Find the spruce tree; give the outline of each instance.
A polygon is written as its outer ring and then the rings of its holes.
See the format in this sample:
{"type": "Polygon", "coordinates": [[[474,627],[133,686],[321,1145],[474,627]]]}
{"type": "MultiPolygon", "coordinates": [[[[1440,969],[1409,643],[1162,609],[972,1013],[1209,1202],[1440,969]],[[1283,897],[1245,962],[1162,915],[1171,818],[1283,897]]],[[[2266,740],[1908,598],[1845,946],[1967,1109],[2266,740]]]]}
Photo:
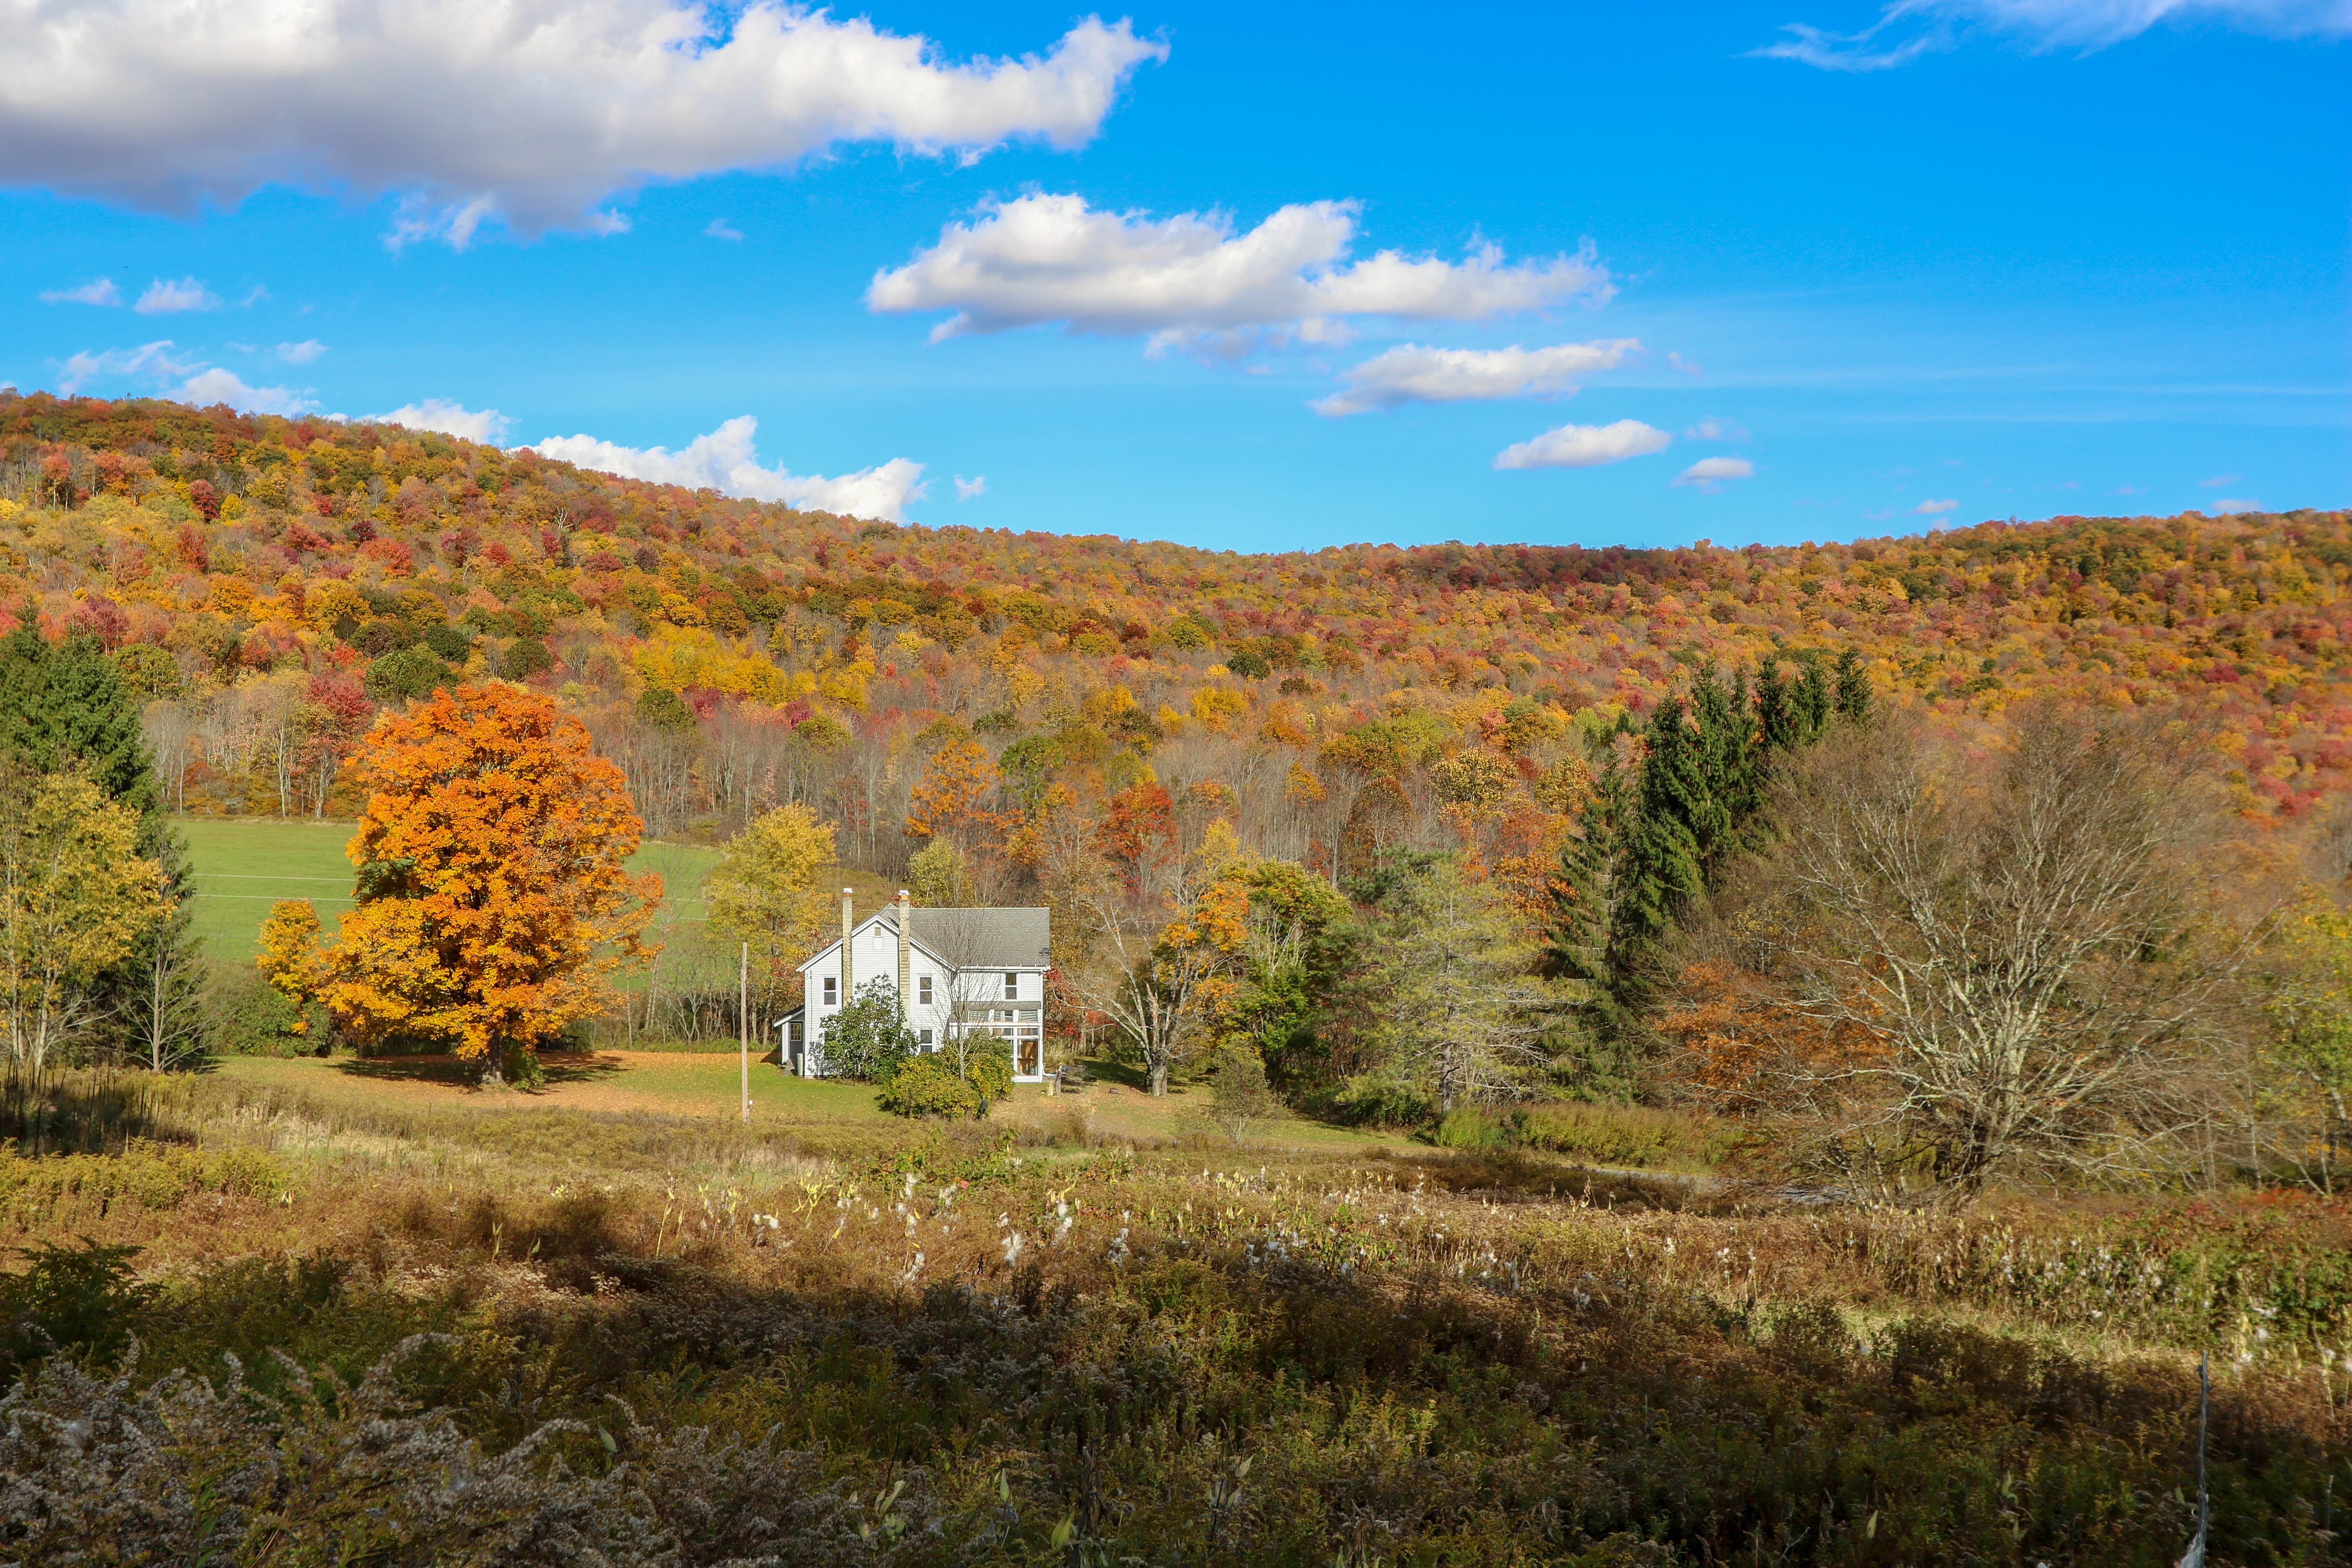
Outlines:
{"type": "Polygon", "coordinates": [[[1798,743],[1810,744],[1818,740],[1827,727],[1832,708],[1832,695],[1828,676],[1816,651],[1807,650],[1799,656],[1801,674],[1793,694],[1798,743]]]}
{"type": "Polygon", "coordinates": [[[1835,710],[1840,718],[1857,724],[1867,723],[1873,713],[1873,694],[1868,676],[1857,649],[1848,646],[1838,654],[1834,668],[1835,684],[1834,701],[1835,710]]]}
{"type": "Polygon", "coordinates": [[[1660,702],[1643,733],[1647,749],[1624,841],[1609,954],[1612,987],[1620,1002],[1631,1004],[1644,987],[1641,971],[1664,932],[1678,905],[1704,889],[1704,855],[1700,835],[1714,815],[1703,742],[1689,721],[1689,708],[1678,694],[1660,702]]]}
{"type": "Polygon", "coordinates": [[[1792,751],[1801,743],[1795,690],[1782,673],[1778,659],[1767,658],[1761,667],[1757,686],[1758,723],[1761,742],[1767,750],[1776,752],[1792,751]]]}
{"type": "Polygon", "coordinates": [[[1563,846],[1551,896],[1552,918],[1543,958],[1544,970],[1554,977],[1584,982],[1597,999],[1609,989],[1608,951],[1613,924],[1617,879],[1633,785],[1632,772],[1611,754],[1597,767],[1592,794],[1579,813],[1579,832],[1563,846]]]}

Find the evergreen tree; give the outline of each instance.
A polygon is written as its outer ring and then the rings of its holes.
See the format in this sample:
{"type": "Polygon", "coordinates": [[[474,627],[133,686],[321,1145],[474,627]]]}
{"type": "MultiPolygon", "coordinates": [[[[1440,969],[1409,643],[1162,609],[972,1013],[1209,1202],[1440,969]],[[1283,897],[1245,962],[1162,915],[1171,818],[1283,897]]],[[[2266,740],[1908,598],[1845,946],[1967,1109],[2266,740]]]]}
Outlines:
{"type": "Polygon", "coordinates": [[[109,1046],[161,1068],[186,1059],[202,1049],[203,957],[192,929],[194,888],[185,847],[164,815],[146,748],[138,701],[97,638],[80,633],[53,644],[38,633],[35,608],[26,605],[15,632],[0,641],[0,752],[37,773],[78,768],[110,798],[139,813],[138,854],[159,862],[167,912],[96,985],[109,1046]]]}
{"type": "Polygon", "coordinates": [[[1795,689],[1781,672],[1778,659],[1767,658],[1760,668],[1757,688],[1758,725],[1763,747],[1771,752],[1792,752],[1800,743],[1795,689]]]}
{"type": "Polygon", "coordinates": [[[1867,723],[1873,713],[1873,694],[1868,676],[1857,649],[1848,646],[1838,654],[1834,668],[1835,684],[1834,705],[1839,717],[1855,724],[1867,723]]]}
{"type": "Polygon", "coordinates": [[[1807,650],[1799,656],[1801,673],[1793,696],[1799,744],[1810,744],[1819,739],[1828,724],[1833,704],[1830,680],[1816,651],[1807,650]]]}
{"type": "Polygon", "coordinates": [[[1664,932],[1677,905],[1704,889],[1703,833],[1715,816],[1703,740],[1689,721],[1689,710],[1681,696],[1670,696],[1659,704],[1643,733],[1646,748],[1631,821],[1624,835],[1609,954],[1612,988],[1621,1002],[1633,1002],[1641,985],[1638,970],[1664,932]]]}
{"type": "Polygon", "coordinates": [[[1633,786],[1633,773],[1612,755],[1606,755],[1596,772],[1593,792],[1579,814],[1579,833],[1564,845],[1551,895],[1552,917],[1542,961],[1544,971],[1554,977],[1585,983],[1597,1001],[1609,990],[1608,952],[1614,921],[1615,887],[1633,786]]]}

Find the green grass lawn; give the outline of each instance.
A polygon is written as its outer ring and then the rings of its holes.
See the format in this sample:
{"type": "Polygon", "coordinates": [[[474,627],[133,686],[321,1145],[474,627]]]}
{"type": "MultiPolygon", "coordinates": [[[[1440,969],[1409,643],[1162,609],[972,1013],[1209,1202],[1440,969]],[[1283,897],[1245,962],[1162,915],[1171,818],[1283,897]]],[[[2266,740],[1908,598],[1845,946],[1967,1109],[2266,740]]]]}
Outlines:
{"type": "MultiPolygon", "coordinates": [[[[341,910],[352,907],[352,868],[344,851],[355,826],[348,821],[182,817],[176,822],[189,847],[196,882],[194,926],[209,954],[218,962],[238,962],[257,954],[258,931],[274,901],[309,898],[330,930],[341,910]]],[[[659,873],[667,888],[664,907],[656,921],[655,939],[685,946],[698,943],[704,913],[699,893],[700,881],[720,857],[716,848],[650,840],[630,860],[632,871],[659,873]]]]}

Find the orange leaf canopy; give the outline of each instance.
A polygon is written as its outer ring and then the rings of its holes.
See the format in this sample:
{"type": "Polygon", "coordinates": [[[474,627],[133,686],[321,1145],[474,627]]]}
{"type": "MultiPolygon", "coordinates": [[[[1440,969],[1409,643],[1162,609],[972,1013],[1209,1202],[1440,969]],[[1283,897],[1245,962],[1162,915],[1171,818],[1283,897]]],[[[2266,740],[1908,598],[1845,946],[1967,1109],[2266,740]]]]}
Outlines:
{"type": "Polygon", "coordinates": [[[499,1045],[537,1046],[607,1005],[610,974],[643,954],[642,932],[663,889],[658,877],[632,878],[623,866],[643,832],[619,769],[591,753],[588,731],[541,695],[498,683],[440,691],[405,713],[381,721],[361,753],[359,775],[370,799],[348,853],[359,870],[359,907],[343,915],[325,995],[350,1032],[363,1040],[404,1037],[446,1041],[461,1057],[480,1058],[499,1045]]]}

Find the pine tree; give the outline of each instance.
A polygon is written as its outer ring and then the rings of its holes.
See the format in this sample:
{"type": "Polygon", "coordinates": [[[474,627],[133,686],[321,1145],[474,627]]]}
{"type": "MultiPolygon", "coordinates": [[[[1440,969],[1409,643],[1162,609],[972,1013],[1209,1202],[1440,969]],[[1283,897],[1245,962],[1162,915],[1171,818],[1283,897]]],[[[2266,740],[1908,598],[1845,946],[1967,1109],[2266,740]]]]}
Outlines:
{"type": "Polygon", "coordinates": [[[1874,704],[1870,681],[1858,650],[1849,646],[1838,654],[1834,668],[1835,684],[1834,705],[1839,717],[1855,724],[1866,723],[1872,716],[1874,704]]]}
{"type": "Polygon", "coordinates": [[[1677,906],[1704,889],[1704,854],[1700,834],[1714,815],[1703,742],[1689,721],[1689,710],[1681,696],[1670,696],[1659,704],[1643,733],[1646,746],[1633,816],[1626,832],[1609,953],[1612,987],[1620,1001],[1631,1003],[1641,988],[1639,971],[1664,932],[1677,906]]]}
{"type": "Polygon", "coordinates": [[[1799,744],[1810,744],[1818,740],[1826,728],[1832,712],[1832,696],[1828,677],[1816,652],[1808,650],[1799,656],[1801,675],[1793,695],[1799,744]]]}
{"type": "Polygon", "coordinates": [[[1792,751],[1801,743],[1795,690],[1781,672],[1778,659],[1767,658],[1760,668],[1757,688],[1758,721],[1762,745],[1769,751],[1776,752],[1792,751]]]}
{"type": "Polygon", "coordinates": [[[1585,983],[1596,999],[1609,990],[1608,952],[1613,924],[1617,879],[1634,781],[1631,771],[1612,755],[1597,769],[1592,794],[1579,814],[1579,833],[1564,844],[1551,897],[1552,919],[1541,964],[1554,977],[1585,983]]]}

